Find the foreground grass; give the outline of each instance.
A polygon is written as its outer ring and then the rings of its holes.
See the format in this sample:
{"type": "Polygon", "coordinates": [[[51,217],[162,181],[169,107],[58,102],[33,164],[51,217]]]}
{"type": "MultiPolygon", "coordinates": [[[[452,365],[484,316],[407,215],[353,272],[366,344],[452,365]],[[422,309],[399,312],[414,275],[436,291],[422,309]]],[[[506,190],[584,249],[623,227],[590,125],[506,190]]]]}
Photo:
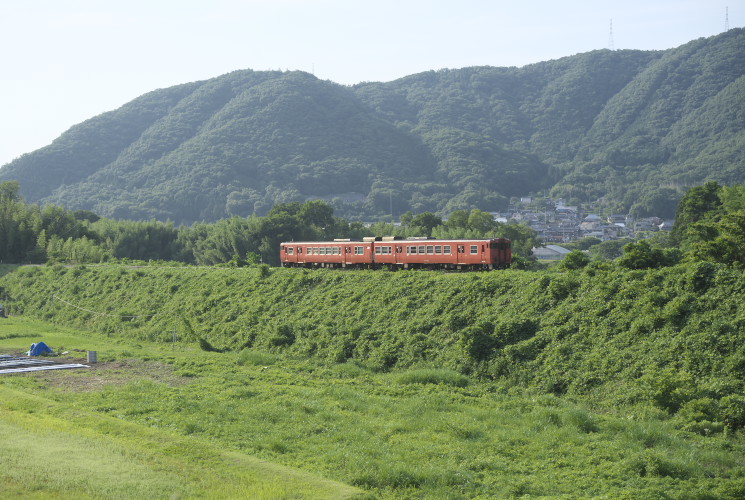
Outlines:
{"type": "Polygon", "coordinates": [[[309,498],[351,495],[355,491],[334,483],[313,483],[313,478],[268,465],[277,463],[354,485],[380,498],[742,498],[745,494],[745,447],[739,435],[700,436],[679,431],[657,411],[646,407],[619,407],[616,414],[600,413],[576,401],[555,397],[506,392],[494,383],[479,382],[447,370],[429,367],[404,372],[380,373],[352,363],[324,365],[262,352],[224,353],[202,352],[191,346],[128,342],[21,320],[0,323],[0,352],[28,349],[31,341],[44,340],[54,348],[61,345],[82,357],[85,349],[97,350],[102,363],[93,368],[0,378],[0,400],[4,401],[0,421],[0,443],[10,436],[1,456],[14,457],[0,474],[10,492],[45,471],[33,464],[49,462],[54,476],[38,494],[61,492],[75,496],[166,496],[175,492],[187,496],[241,496],[273,498],[309,498]],[[19,445],[39,434],[46,437],[28,453],[19,445]],[[241,474],[261,464],[275,473],[241,474]],[[122,481],[111,480],[111,469],[122,471],[122,481]],[[280,477],[261,486],[253,480],[280,477]],[[267,461],[255,463],[248,455],[267,461]],[[61,454],[66,460],[51,460],[61,454]]]}
{"type": "MultiPolygon", "coordinates": [[[[38,375],[6,376],[0,380],[0,488],[3,498],[255,498],[349,498],[361,493],[354,488],[254,458],[241,453],[226,451],[210,443],[187,437],[170,429],[145,426],[72,405],[61,395],[47,391],[42,395],[33,394],[27,389],[23,392],[11,386],[28,386],[38,375]]],[[[0,326],[0,341],[7,346],[10,340],[35,337],[56,344],[81,342],[81,338],[40,323],[27,323],[13,318],[0,326]]],[[[58,381],[66,379],[71,373],[51,377],[58,381]]],[[[103,345],[86,339],[84,344],[103,345]]]]}

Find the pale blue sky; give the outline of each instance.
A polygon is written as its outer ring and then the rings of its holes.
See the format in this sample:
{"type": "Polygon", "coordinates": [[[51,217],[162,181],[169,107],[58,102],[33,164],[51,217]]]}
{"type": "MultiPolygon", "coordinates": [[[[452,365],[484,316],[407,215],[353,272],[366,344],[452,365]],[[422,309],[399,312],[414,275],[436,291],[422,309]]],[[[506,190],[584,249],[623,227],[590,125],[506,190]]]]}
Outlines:
{"type": "Polygon", "coordinates": [[[0,80],[0,165],[47,144],[71,126],[105,111],[112,110],[150,90],[213,77],[238,69],[299,69],[345,85],[366,81],[388,81],[421,71],[481,65],[520,66],[608,47],[612,19],[614,48],[652,50],[673,48],[695,39],[723,32],[727,8],[730,28],[745,26],[745,0],[449,0],[0,0],[0,42],[3,71],[0,80]]]}

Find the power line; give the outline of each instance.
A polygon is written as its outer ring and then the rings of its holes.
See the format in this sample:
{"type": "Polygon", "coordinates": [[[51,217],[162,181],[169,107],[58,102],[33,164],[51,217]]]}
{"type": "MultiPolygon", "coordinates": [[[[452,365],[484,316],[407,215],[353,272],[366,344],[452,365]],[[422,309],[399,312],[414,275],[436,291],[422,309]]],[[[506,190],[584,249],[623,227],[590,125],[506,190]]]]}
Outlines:
{"type": "Polygon", "coordinates": [[[95,315],[109,317],[114,317],[122,319],[151,318],[157,316],[157,314],[143,315],[123,315],[111,314],[100,312],[95,311],[81,307],[69,302],[54,294],[52,296],[53,305],[56,300],[66,305],[82,311],[90,313],[95,315]]]}

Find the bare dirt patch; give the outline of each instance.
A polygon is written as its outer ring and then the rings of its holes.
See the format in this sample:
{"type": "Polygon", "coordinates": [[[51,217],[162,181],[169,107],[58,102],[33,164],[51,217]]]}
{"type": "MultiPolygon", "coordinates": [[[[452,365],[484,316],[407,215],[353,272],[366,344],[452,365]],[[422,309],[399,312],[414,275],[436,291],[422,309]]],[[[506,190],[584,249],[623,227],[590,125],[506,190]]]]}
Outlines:
{"type": "Polygon", "coordinates": [[[89,364],[90,368],[77,370],[71,370],[65,373],[52,373],[40,372],[32,374],[50,386],[71,392],[83,392],[100,390],[108,385],[120,386],[138,380],[148,380],[173,386],[183,385],[189,381],[175,374],[171,365],[155,361],[146,361],[135,359],[129,359],[89,364]]]}

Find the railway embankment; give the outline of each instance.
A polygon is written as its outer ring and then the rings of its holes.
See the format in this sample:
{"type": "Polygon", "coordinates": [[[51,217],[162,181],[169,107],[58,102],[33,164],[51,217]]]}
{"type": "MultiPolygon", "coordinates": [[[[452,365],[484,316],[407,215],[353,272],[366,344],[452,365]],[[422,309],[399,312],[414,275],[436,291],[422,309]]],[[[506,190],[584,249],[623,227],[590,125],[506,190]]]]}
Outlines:
{"type": "Polygon", "coordinates": [[[134,269],[122,266],[21,267],[0,277],[2,292],[12,306],[11,313],[99,331],[115,337],[198,343],[212,350],[256,350],[337,363],[356,363],[378,371],[418,367],[444,367],[491,382],[503,390],[517,389],[587,398],[603,406],[649,404],[678,420],[682,427],[697,432],[724,432],[745,426],[745,314],[743,297],[745,276],[737,269],[705,263],[641,271],[622,270],[610,264],[592,265],[580,271],[501,271],[474,273],[298,270],[257,267],[244,268],[150,267],[134,269]]]}

